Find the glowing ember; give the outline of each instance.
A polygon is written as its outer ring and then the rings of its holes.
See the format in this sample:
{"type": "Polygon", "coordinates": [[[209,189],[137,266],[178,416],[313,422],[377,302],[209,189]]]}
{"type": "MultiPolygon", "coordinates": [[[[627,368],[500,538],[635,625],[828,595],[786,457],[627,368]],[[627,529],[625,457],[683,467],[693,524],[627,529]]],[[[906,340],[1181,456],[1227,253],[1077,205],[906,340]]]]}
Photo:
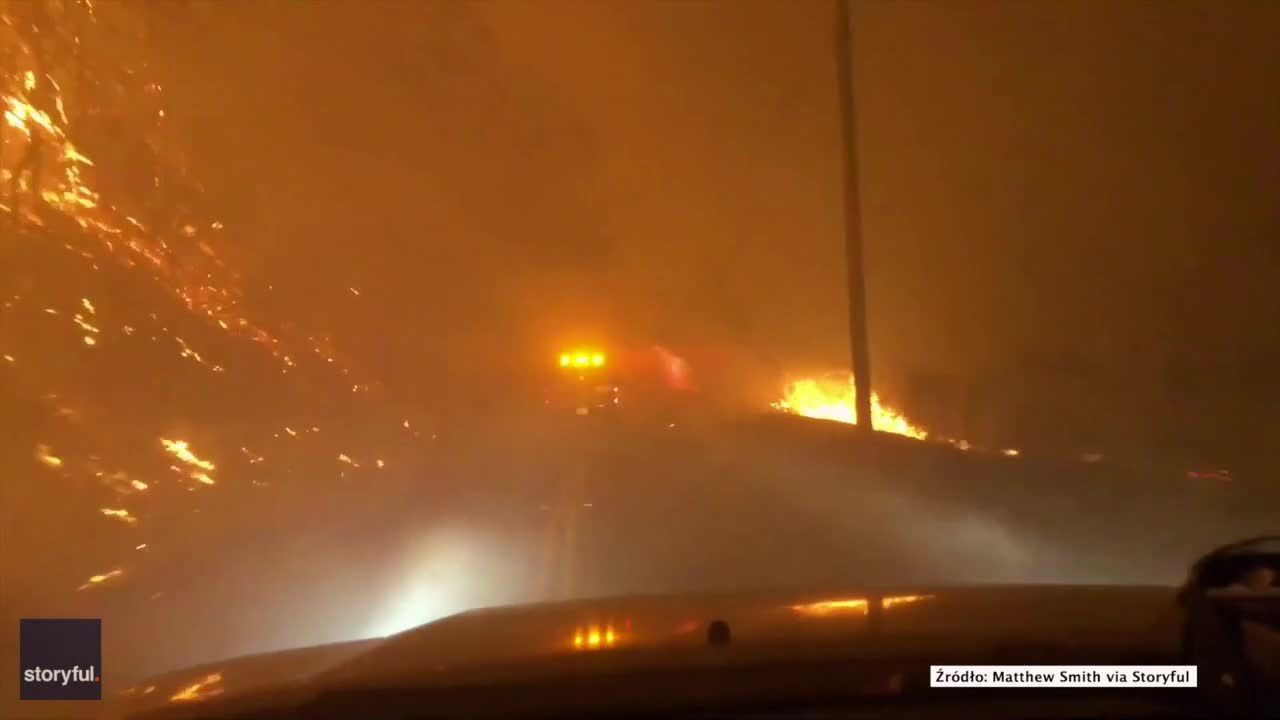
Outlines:
{"type": "Polygon", "coordinates": [[[190,702],[204,700],[221,694],[225,690],[222,686],[222,673],[211,673],[185,687],[170,697],[170,702],[190,702]]]}
{"type": "MultiPolygon", "coordinates": [[[[210,368],[210,364],[197,352],[189,347],[183,338],[175,336],[174,339],[180,349],[179,353],[181,357],[192,359],[197,363],[210,368]]],[[[216,371],[216,366],[213,366],[216,371]]]]}
{"type": "Polygon", "coordinates": [[[38,461],[47,466],[53,468],[57,468],[62,467],[63,462],[60,458],[53,455],[50,447],[41,443],[36,449],[35,457],[38,461]]]}
{"type": "Polygon", "coordinates": [[[101,514],[111,517],[114,517],[129,525],[133,525],[137,523],[137,518],[131,515],[127,509],[121,509],[101,508],[101,514]]]}
{"type": "Polygon", "coordinates": [[[89,578],[87,582],[77,588],[79,590],[85,590],[102,584],[108,581],[119,577],[123,575],[123,569],[116,568],[104,574],[94,575],[89,578]]]}
{"type": "Polygon", "coordinates": [[[175,441],[161,438],[161,442],[168,452],[184,462],[188,464],[199,468],[203,470],[210,471],[215,469],[214,464],[199,458],[191,451],[186,441],[175,441]]]}
{"type": "MultiPolygon", "coordinates": [[[[792,382],[787,386],[784,398],[772,405],[778,410],[806,417],[856,424],[854,379],[850,375],[846,381],[819,379],[805,379],[792,382]]],[[[925,440],[928,436],[926,431],[912,424],[900,413],[883,405],[876,393],[871,393],[872,425],[875,430],[925,440]]]]}
{"type": "Polygon", "coordinates": [[[92,333],[99,333],[100,329],[88,323],[78,314],[74,316],[73,321],[82,329],[92,333]]]}

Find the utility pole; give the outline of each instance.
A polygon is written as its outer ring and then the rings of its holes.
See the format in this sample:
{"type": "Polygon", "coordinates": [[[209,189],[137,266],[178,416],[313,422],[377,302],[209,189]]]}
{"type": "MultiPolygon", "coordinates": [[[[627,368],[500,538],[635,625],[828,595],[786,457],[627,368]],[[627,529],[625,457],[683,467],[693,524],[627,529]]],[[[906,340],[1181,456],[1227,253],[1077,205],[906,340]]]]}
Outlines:
{"type": "Polygon", "coordinates": [[[866,315],[866,296],[861,229],[858,172],[856,112],[854,103],[850,14],[849,0],[836,0],[835,44],[837,55],[837,72],[841,110],[841,127],[843,143],[844,212],[849,310],[850,347],[852,358],[852,369],[856,384],[855,405],[857,427],[868,434],[873,431],[871,416],[871,376],[866,315]]]}

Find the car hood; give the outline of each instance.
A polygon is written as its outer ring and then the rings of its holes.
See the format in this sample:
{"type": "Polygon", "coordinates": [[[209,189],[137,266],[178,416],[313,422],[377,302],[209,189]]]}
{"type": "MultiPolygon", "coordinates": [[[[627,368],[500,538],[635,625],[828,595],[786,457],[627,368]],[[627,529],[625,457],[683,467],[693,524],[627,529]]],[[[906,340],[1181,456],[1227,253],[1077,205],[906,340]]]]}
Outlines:
{"type": "Polygon", "coordinates": [[[1174,587],[1006,586],[879,588],[713,595],[633,596],[471,610],[386,638],[255,655],[170,673],[142,683],[122,698],[115,715],[163,718],[212,717],[256,707],[302,702],[319,694],[366,688],[483,686],[549,682],[568,677],[584,679],[623,672],[817,662],[883,655],[927,657],[939,662],[1036,662],[1071,651],[1100,664],[1121,656],[1172,657],[1179,649],[1181,618],[1174,587]],[[717,620],[729,626],[729,644],[709,648],[708,629],[717,620]]]}

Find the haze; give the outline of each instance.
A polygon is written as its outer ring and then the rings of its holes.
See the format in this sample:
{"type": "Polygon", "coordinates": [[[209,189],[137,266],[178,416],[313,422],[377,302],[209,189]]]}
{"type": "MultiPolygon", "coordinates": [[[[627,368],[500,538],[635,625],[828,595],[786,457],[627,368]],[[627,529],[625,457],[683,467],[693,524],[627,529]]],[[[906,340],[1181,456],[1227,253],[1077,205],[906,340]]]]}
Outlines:
{"type": "MultiPolygon", "coordinates": [[[[592,470],[579,576],[559,596],[858,581],[869,576],[950,581],[1172,582],[1207,544],[1274,528],[1276,491],[1269,454],[1276,431],[1280,248],[1279,4],[1228,0],[1170,3],[853,2],[853,47],[869,337],[876,393],[932,438],[922,449],[858,455],[843,425],[798,431],[768,412],[791,381],[849,369],[840,125],[831,3],[815,0],[344,2],[181,2],[121,4],[119,14],[145,28],[146,44],[127,45],[160,86],[165,134],[145,136],[191,196],[148,190],[148,174],[109,173],[146,154],[92,112],[77,116],[103,199],[114,190],[207,219],[186,239],[216,237],[216,257],[245,293],[236,309],[283,339],[278,345],[222,335],[188,298],[155,289],[179,274],[89,270],[29,238],[94,236],[92,226],[13,221],[13,261],[0,272],[11,315],[0,331],[13,401],[1,420],[17,472],[4,480],[6,618],[61,613],[101,616],[123,630],[107,642],[129,677],[232,654],[380,634],[470,606],[542,599],[540,541],[573,457],[592,470]],[[646,425],[633,436],[558,436],[526,400],[572,343],[590,343],[625,357],[682,358],[717,412],[646,425]],[[207,488],[159,438],[182,438],[219,468],[207,488]],[[1164,551],[1139,551],[1132,518],[1180,539],[1164,551]],[[153,487],[120,497],[100,487],[116,470],[153,487]],[[126,573],[81,593],[85,578],[118,566],[126,573]],[[92,332],[66,325],[84,297],[92,332]],[[190,341],[197,355],[175,352],[158,327],[190,341]],[[189,485],[159,501],[156,476],[189,485]],[[123,345],[156,331],[164,351],[123,345]],[[139,522],[128,526],[100,508],[129,507],[139,522]],[[983,452],[961,460],[960,441],[983,452]]],[[[10,128],[0,158],[16,174],[23,140],[10,128]]],[[[23,93],[18,66],[1,68],[6,97],[23,93]]],[[[123,78],[103,53],[84,72],[123,78]]],[[[149,236],[180,246],[182,233],[149,224],[149,236]]]]}

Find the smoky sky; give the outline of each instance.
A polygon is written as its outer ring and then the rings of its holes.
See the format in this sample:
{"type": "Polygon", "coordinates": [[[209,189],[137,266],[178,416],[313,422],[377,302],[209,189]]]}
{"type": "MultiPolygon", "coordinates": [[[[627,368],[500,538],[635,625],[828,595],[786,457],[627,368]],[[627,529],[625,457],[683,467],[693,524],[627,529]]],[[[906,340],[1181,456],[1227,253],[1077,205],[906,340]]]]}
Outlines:
{"type": "MultiPolygon", "coordinates": [[[[816,1],[614,2],[426,2],[208,3],[157,13],[155,40],[176,120],[186,130],[212,202],[227,220],[248,271],[274,283],[266,298],[303,323],[323,324],[391,379],[409,380],[434,363],[458,364],[458,356],[527,355],[576,336],[733,348],[782,369],[847,363],[839,130],[830,3],[816,1]]],[[[1213,395],[1224,357],[1264,365],[1274,357],[1276,234],[1280,227],[1280,100],[1275,88],[1280,9],[1269,3],[855,2],[853,19],[859,153],[872,355],[878,380],[890,388],[914,371],[983,373],[1039,356],[1070,356],[1149,399],[1167,391],[1171,376],[1213,395]]]]}
{"type": "MultiPolygon", "coordinates": [[[[161,80],[166,121],[203,193],[200,208],[225,225],[217,252],[246,279],[250,317],[331,335],[354,377],[385,380],[376,413],[426,429],[445,389],[464,395],[506,371],[539,365],[582,337],[638,347],[661,344],[693,359],[732,357],[753,370],[743,394],[775,400],[784,375],[842,368],[848,361],[840,128],[831,3],[826,0],[337,0],[230,2],[147,2],[147,47],[130,48],[121,66],[143,62],[161,80]]],[[[1280,365],[1280,243],[1280,2],[1221,0],[1170,2],[853,1],[853,48],[868,316],[875,387],[928,430],[943,427],[943,393],[911,393],[913,376],[954,375],[979,387],[978,406],[1015,402],[975,444],[1033,450],[1016,433],[1042,419],[1070,421],[1054,449],[1075,455],[1103,436],[1124,436],[1179,470],[1212,458],[1251,458],[1270,474],[1280,365]],[[1045,386],[1030,376],[1046,370],[1070,380],[1045,386]]],[[[61,419],[40,417],[53,384],[30,393],[3,445],[28,457],[37,443],[55,443],[68,460],[146,436],[121,462],[156,455],[155,437],[174,437],[235,454],[239,438],[305,420],[373,457],[384,430],[302,382],[273,391],[276,373],[256,346],[220,350],[212,327],[182,333],[232,370],[220,381],[166,382],[196,368],[165,346],[91,365],[67,353],[16,367],[45,369],[68,385],[101,386],[98,405],[135,408],[112,416],[83,401],[87,428],[110,428],[76,446],[61,419]]],[[[151,581],[174,569],[173,587],[211,608],[234,608],[250,591],[206,594],[194,581],[205,545],[230,540],[207,564],[241,565],[240,552],[276,527],[286,554],[390,526],[388,510],[419,511],[428,454],[405,439],[387,465],[404,495],[374,493],[354,512],[345,481],[317,494],[303,486],[351,448],[326,446],[271,503],[210,493],[205,512],[157,513],[153,567],[130,572],[120,604],[154,600],[151,581]],[[324,525],[341,510],[355,513],[351,531],[324,525]]],[[[37,597],[111,567],[99,559],[109,544],[77,533],[72,514],[52,519],[25,508],[52,507],[66,490],[42,479],[8,535],[14,548],[45,547],[12,561],[37,597]]],[[[120,291],[103,279],[69,283],[109,307],[166,307],[154,287],[120,291]]],[[[101,161],[142,152],[124,127],[114,147],[109,126],[85,145],[101,161]]],[[[156,628],[201,616],[180,600],[163,607],[156,628]]],[[[302,558],[298,587],[330,566],[325,554],[302,558]]],[[[103,189],[148,187],[141,172],[102,178],[103,189]]],[[[1075,501],[1051,507],[1071,532],[1080,532],[1075,501]]],[[[515,458],[476,434],[477,457],[515,458]]],[[[29,294],[63,289],[33,273],[29,294]]],[[[91,601],[69,590],[53,609],[91,601]]],[[[81,510],[98,515],[96,496],[82,492],[81,510]]],[[[1193,507],[1172,494],[1146,505],[1193,507]]],[[[358,550],[348,566],[372,567],[358,550]]],[[[278,618],[294,617],[283,595],[278,618]]]]}

